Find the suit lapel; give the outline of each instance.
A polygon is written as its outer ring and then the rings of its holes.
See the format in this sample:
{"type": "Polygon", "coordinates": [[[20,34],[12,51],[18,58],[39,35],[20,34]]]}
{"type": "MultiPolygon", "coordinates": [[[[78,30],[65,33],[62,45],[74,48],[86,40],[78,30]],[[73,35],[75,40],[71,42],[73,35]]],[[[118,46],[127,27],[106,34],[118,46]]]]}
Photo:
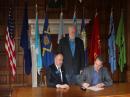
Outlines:
{"type": "Polygon", "coordinates": [[[102,78],[102,71],[103,67],[101,67],[99,71],[99,76],[101,80],[102,78]]]}
{"type": "Polygon", "coordinates": [[[53,70],[56,71],[57,69],[55,65],[53,63],[53,70]]]}
{"type": "Polygon", "coordinates": [[[69,37],[67,37],[67,45],[69,52],[69,53],[71,56],[72,58],[72,54],[69,41],[69,37]]]}
{"type": "Polygon", "coordinates": [[[53,69],[55,76],[59,76],[58,73],[58,71],[55,65],[53,65],[53,69]]]}
{"type": "Polygon", "coordinates": [[[77,48],[78,45],[76,43],[77,43],[77,39],[75,38],[75,47],[74,58],[76,56],[77,48]]]}
{"type": "Polygon", "coordinates": [[[61,81],[61,80],[60,76],[61,78],[60,73],[54,64],[53,70],[54,69],[56,79],[59,81],[61,81]]]}

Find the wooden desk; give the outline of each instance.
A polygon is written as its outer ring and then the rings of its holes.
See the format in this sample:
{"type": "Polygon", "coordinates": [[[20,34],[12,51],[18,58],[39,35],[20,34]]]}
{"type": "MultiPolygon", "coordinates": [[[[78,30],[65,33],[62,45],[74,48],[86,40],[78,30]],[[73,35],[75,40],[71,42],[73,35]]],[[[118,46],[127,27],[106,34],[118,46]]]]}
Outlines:
{"type": "Polygon", "coordinates": [[[96,92],[90,90],[84,91],[83,91],[77,86],[71,86],[69,90],[65,90],[53,88],[41,87],[37,88],[25,87],[20,87],[14,88],[12,95],[12,97],[130,97],[130,83],[127,83],[123,84],[114,84],[113,86],[109,87],[107,87],[103,90],[96,92]]]}

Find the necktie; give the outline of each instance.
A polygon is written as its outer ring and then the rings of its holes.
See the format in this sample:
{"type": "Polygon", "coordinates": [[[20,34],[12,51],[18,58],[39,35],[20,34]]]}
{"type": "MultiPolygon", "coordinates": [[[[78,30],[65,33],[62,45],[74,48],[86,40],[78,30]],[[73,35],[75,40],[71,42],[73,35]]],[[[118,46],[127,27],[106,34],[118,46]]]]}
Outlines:
{"type": "Polygon", "coordinates": [[[58,68],[59,73],[60,71],[60,76],[61,82],[63,82],[62,71],[61,73],[61,68],[58,68]]]}

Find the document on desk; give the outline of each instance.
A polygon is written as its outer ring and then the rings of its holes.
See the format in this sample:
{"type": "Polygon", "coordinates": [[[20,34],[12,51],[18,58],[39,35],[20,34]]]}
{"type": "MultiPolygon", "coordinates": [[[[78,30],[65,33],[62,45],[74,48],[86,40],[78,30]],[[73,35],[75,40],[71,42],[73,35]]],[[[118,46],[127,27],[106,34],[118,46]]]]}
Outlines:
{"type": "Polygon", "coordinates": [[[103,90],[105,88],[99,88],[95,86],[92,86],[87,88],[88,90],[97,91],[103,90]]]}

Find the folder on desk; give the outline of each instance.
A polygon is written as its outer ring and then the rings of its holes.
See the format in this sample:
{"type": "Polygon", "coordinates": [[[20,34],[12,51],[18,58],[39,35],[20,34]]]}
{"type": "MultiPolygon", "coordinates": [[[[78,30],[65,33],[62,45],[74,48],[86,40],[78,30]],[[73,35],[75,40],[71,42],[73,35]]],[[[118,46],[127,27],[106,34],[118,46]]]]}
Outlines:
{"type": "Polygon", "coordinates": [[[97,91],[103,90],[105,88],[99,88],[95,86],[92,86],[87,88],[88,90],[97,91]]]}

